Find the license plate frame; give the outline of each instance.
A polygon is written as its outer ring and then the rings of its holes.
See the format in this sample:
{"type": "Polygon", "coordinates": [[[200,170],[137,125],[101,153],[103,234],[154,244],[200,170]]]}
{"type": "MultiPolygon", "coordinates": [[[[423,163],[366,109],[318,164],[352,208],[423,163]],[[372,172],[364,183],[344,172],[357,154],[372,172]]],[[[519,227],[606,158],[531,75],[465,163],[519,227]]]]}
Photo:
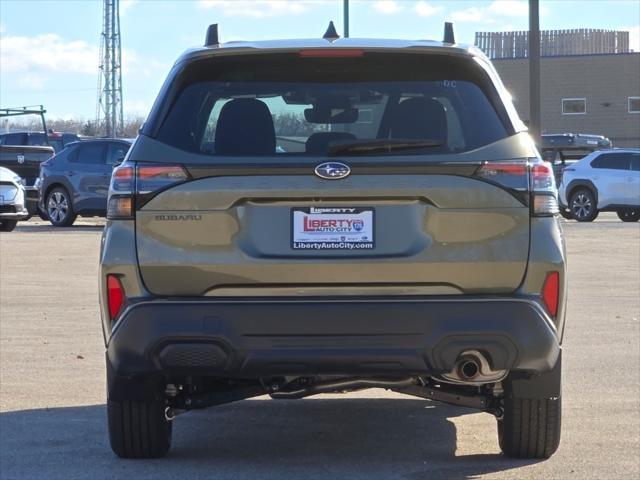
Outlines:
{"type": "Polygon", "coordinates": [[[290,245],[293,251],[352,251],[357,250],[370,251],[375,248],[375,207],[345,207],[292,207],[290,222],[290,245]]]}

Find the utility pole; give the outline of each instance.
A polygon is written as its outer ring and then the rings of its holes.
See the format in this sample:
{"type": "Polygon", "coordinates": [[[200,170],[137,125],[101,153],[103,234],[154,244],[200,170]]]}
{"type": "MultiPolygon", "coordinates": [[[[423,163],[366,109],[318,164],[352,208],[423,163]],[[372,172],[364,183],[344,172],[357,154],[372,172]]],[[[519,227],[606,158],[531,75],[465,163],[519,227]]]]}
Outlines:
{"type": "Polygon", "coordinates": [[[349,38],[349,0],[343,0],[343,9],[344,31],[344,38],[349,38]]]}
{"type": "Polygon", "coordinates": [[[122,90],[120,21],[119,14],[119,0],[103,0],[103,26],[101,36],[100,49],[98,95],[96,118],[96,129],[108,137],[116,137],[122,135],[124,126],[123,117],[122,90]]]}
{"type": "Polygon", "coordinates": [[[541,93],[540,70],[540,38],[539,15],[539,0],[529,0],[529,33],[528,37],[529,63],[529,104],[530,108],[529,129],[530,134],[536,144],[539,145],[541,140],[541,93]]]}

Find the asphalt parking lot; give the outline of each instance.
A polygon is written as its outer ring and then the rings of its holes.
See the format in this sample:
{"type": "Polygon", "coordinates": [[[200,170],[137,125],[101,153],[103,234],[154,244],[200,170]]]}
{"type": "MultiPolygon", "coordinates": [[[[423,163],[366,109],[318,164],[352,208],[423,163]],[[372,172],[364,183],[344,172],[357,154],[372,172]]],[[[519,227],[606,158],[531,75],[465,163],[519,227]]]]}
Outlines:
{"type": "Polygon", "coordinates": [[[126,461],[117,459],[109,450],[106,427],[103,345],[98,312],[97,275],[101,223],[85,219],[72,228],[55,229],[40,221],[23,222],[14,232],[0,235],[0,479],[202,478],[213,479],[400,479],[415,480],[445,478],[640,479],[640,224],[623,224],[612,214],[603,214],[593,224],[566,223],[570,288],[564,359],[563,439],[558,453],[548,461],[510,461],[499,453],[494,418],[488,415],[375,389],[347,395],[325,395],[299,401],[250,400],[184,415],[176,419],[173,448],[168,458],[154,461],[126,461]]]}

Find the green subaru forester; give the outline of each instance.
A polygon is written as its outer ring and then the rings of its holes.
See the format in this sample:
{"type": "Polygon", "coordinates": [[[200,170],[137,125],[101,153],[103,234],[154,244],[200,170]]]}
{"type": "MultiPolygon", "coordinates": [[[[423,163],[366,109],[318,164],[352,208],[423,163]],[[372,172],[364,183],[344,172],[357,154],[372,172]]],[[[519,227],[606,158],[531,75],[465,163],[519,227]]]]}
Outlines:
{"type": "Polygon", "coordinates": [[[101,251],[101,309],[106,348],[109,436],[115,454],[130,458],[162,457],[169,451],[173,419],[183,412],[267,394],[278,400],[376,387],[481,410],[496,416],[500,449],[511,458],[545,458],[556,452],[560,437],[561,403],[561,349],[566,299],[565,251],[552,169],[539,155],[492,65],[480,50],[452,42],[345,39],[330,34],[321,39],[218,43],[216,25],[208,30],[206,46],[185,52],[176,62],[125,161],[113,171],[101,251]]]}

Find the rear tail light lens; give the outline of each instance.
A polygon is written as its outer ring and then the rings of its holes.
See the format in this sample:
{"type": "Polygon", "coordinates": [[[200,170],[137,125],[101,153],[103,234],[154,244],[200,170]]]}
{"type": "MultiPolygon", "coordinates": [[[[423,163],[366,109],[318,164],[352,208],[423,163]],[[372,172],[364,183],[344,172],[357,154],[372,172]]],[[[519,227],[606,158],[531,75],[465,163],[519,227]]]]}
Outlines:
{"type": "Polygon", "coordinates": [[[189,175],[182,166],[176,165],[152,164],[137,164],[125,162],[113,170],[110,186],[107,210],[107,219],[133,219],[136,205],[136,196],[141,195],[148,196],[177,183],[183,182],[189,179],[189,175]]]}
{"type": "Polygon", "coordinates": [[[129,219],[133,218],[133,200],[132,196],[125,197],[111,196],[108,201],[107,214],[107,218],[112,219],[129,219]]]}
{"type": "Polygon", "coordinates": [[[532,213],[536,215],[550,215],[554,214],[559,213],[559,208],[557,198],[554,194],[534,194],[533,196],[532,213]]]}
{"type": "Polygon", "coordinates": [[[547,274],[542,290],[542,298],[547,309],[552,316],[556,317],[558,312],[559,298],[559,272],[551,272],[547,274]]]}
{"type": "Polygon", "coordinates": [[[108,307],[110,320],[113,321],[118,315],[124,305],[126,297],[121,283],[117,276],[110,274],[107,277],[107,287],[108,307]]]}
{"type": "Polygon", "coordinates": [[[487,162],[480,166],[475,175],[478,177],[483,178],[492,182],[511,189],[521,191],[526,191],[528,187],[528,166],[526,162],[522,161],[503,161],[499,162],[487,162]]]}
{"type": "Polygon", "coordinates": [[[548,216],[558,214],[559,210],[555,180],[553,169],[550,163],[536,159],[530,165],[531,197],[532,197],[531,208],[531,212],[533,216],[548,216]]]}
{"type": "Polygon", "coordinates": [[[124,163],[113,169],[110,185],[107,207],[107,219],[129,219],[133,218],[134,211],[133,206],[133,197],[135,186],[135,166],[132,164],[124,163]]]}
{"type": "Polygon", "coordinates": [[[188,179],[188,175],[182,166],[174,165],[138,165],[137,174],[137,193],[142,194],[148,194],[167,187],[176,183],[182,182],[188,179]]]}
{"type": "Polygon", "coordinates": [[[481,165],[476,172],[475,176],[482,178],[517,192],[522,192],[523,198],[526,202],[526,191],[530,192],[529,202],[532,216],[545,216],[557,214],[559,211],[555,181],[553,170],[550,164],[534,158],[531,162],[517,161],[509,161],[487,162],[481,165]]]}

